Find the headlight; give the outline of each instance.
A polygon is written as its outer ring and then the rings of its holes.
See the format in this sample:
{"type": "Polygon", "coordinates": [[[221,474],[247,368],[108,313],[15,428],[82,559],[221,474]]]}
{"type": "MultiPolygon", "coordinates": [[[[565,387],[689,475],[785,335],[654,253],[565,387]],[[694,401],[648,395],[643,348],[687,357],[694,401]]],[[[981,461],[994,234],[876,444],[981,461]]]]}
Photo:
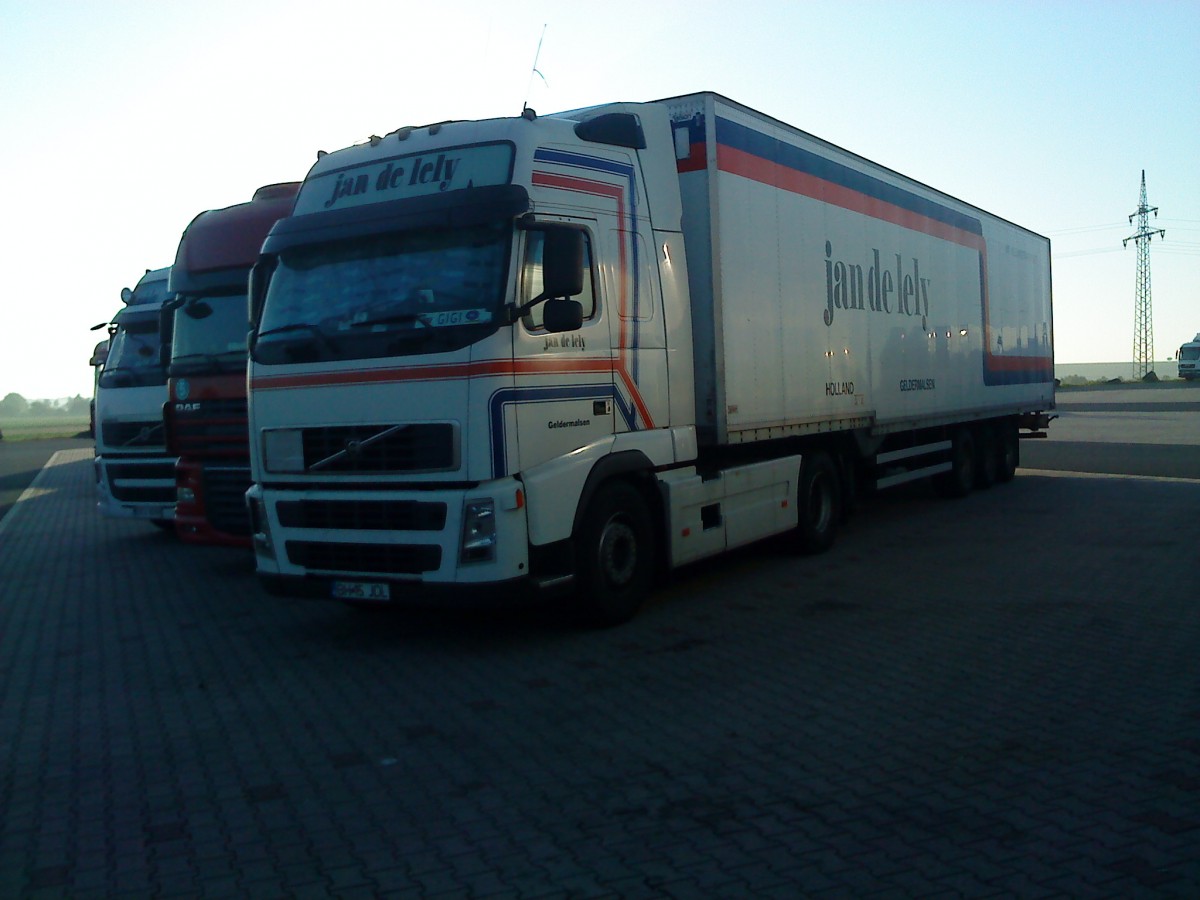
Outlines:
{"type": "Polygon", "coordinates": [[[262,432],[264,468],[268,471],[278,473],[300,473],[305,472],[302,433],[301,429],[273,429],[262,432]]]}
{"type": "Polygon", "coordinates": [[[460,555],[460,561],[464,563],[490,561],[494,559],[497,538],[496,534],[494,501],[490,499],[468,501],[464,508],[460,555]]]}

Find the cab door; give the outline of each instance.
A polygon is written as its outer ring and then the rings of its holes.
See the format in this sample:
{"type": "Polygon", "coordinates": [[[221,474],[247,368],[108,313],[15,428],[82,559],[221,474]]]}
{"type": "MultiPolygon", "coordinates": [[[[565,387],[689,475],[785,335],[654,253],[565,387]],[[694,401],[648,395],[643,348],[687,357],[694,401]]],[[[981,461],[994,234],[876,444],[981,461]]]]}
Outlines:
{"type": "MultiPolygon", "coordinates": [[[[501,423],[506,434],[515,434],[519,465],[509,467],[510,471],[525,470],[610,437],[614,431],[614,355],[595,260],[596,222],[574,220],[584,235],[583,291],[575,299],[582,305],[583,323],[578,330],[553,334],[544,328],[542,304],[536,306],[512,328],[514,387],[500,397],[493,397],[494,419],[501,423]]],[[[517,290],[519,304],[540,295],[544,232],[534,228],[524,231],[518,248],[521,258],[517,290]]]]}

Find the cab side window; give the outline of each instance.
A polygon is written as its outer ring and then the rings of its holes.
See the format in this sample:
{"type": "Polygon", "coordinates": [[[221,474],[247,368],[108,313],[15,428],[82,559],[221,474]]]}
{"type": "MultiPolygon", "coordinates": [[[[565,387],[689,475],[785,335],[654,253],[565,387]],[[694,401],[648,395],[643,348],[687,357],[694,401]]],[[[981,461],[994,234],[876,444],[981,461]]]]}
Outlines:
{"type": "MultiPolygon", "coordinates": [[[[544,231],[531,230],[526,233],[526,248],[521,277],[520,302],[524,303],[539,295],[543,289],[542,264],[544,241],[544,231]]],[[[584,234],[584,260],[583,289],[575,298],[582,306],[583,320],[587,322],[595,316],[596,306],[590,235],[584,234]]],[[[522,320],[528,330],[540,330],[543,326],[543,304],[539,303],[522,320]]]]}

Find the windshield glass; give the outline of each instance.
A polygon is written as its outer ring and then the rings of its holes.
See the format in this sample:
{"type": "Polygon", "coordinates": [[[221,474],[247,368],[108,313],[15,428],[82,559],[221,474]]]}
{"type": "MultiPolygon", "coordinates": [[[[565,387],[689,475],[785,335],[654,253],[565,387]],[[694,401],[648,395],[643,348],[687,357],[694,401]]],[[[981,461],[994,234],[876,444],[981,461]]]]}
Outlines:
{"type": "Polygon", "coordinates": [[[101,387],[127,387],[166,384],[166,373],[161,364],[159,352],[160,345],[158,311],[132,315],[124,314],[119,317],[117,330],[112,339],[109,352],[99,382],[101,387]]]}
{"type": "Polygon", "coordinates": [[[235,371],[244,367],[246,356],[246,337],[248,329],[247,298],[245,291],[213,296],[185,296],[180,307],[173,311],[173,329],[170,372],[172,376],[205,372],[235,371]]]}
{"type": "Polygon", "coordinates": [[[512,231],[510,222],[450,230],[394,233],[328,245],[299,247],[283,251],[270,280],[254,351],[255,361],[268,364],[292,363],[313,360],[370,358],[446,351],[466,346],[495,331],[501,323],[512,231]]]}
{"type": "Polygon", "coordinates": [[[1179,354],[1179,360],[1195,360],[1200,359],[1200,346],[1188,347],[1181,347],[1179,354]]]}

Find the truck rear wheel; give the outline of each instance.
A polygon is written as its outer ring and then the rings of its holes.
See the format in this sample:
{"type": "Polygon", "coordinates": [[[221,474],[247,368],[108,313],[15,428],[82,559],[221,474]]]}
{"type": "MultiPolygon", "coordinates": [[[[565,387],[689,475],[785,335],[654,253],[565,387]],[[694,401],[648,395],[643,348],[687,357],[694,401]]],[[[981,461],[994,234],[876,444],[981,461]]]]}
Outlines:
{"type": "Polygon", "coordinates": [[[575,539],[575,551],[582,604],[580,612],[586,624],[603,627],[620,624],[632,618],[644,601],[651,585],[654,567],[653,527],[649,508],[640,493],[627,481],[615,481],[604,485],[599,489],[585,512],[575,539]]]}
{"type": "Polygon", "coordinates": [[[1020,462],[1019,439],[1018,431],[1015,421],[1007,420],[1000,420],[995,427],[995,434],[998,452],[997,480],[1001,483],[1006,483],[1013,480],[1020,462]]]}
{"type": "Polygon", "coordinates": [[[976,454],[975,488],[986,489],[991,487],[998,481],[999,457],[999,434],[996,428],[988,422],[977,427],[973,436],[975,442],[976,454]]]}
{"type": "Polygon", "coordinates": [[[976,482],[976,462],[975,445],[970,428],[961,428],[954,434],[951,452],[951,470],[935,476],[934,485],[938,492],[943,496],[951,498],[962,498],[970,493],[976,482]]]}
{"type": "Polygon", "coordinates": [[[825,552],[833,545],[841,517],[840,500],[840,478],[836,467],[827,453],[820,452],[806,455],[802,461],[798,492],[798,518],[797,533],[802,552],[813,554],[825,552]]]}

